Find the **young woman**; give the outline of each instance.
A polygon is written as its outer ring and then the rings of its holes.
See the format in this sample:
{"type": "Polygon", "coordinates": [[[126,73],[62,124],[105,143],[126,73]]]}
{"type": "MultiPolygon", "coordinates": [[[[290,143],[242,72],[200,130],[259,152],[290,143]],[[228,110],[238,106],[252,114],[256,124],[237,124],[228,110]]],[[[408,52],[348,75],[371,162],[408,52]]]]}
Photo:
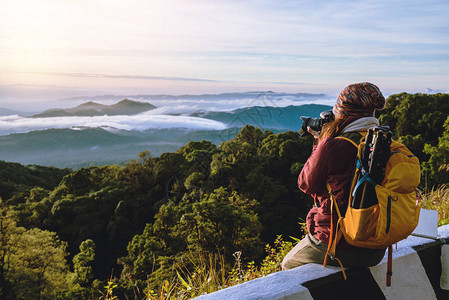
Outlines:
{"type": "MultiPolygon", "coordinates": [[[[341,212],[346,211],[348,203],[351,182],[353,178],[357,153],[357,149],[349,141],[335,137],[343,133],[366,131],[371,127],[379,126],[379,122],[374,116],[374,111],[385,107],[385,99],[378,87],[371,83],[365,82],[348,85],[339,95],[333,109],[335,120],[324,125],[320,134],[308,127],[309,132],[315,136],[317,142],[310,157],[305,164],[298,178],[298,186],[304,192],[311,195],[314,200],[314,207],[309,211],[306,222],[309,233],[286,255],[282,263],[282,269],[290,269],[308,263],[323,263],[327,251],[330,235],[331,219],[335,228],[338,217],[335,208],[333,212],[334,216],[331,218],[331,202],[326,183],[330,185],[341,212]]],[[[336,256],[345,267],[359,267],[376,265],[382,260],[385,250],[379,250],[355,247],[348,244],[342,236],[337,246],[336,256]]],[[[339,265],[337,261],[328,259],[328,265],[339,265]]]]}

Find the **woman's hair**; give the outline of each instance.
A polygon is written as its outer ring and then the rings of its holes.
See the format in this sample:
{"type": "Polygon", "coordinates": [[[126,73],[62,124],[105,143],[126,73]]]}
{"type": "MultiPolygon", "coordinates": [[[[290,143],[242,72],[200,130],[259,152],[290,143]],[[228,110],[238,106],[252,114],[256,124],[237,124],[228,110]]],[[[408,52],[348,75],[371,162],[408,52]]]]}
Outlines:
{"type": "Polygon", "coordinates": [[[318,139],[318,143],[328,137],[333,137],[337,135],[341,128],[341,126],[345,120],[346,119],[340,118],[336,118],[334,121],[327,123],[324,124],[318,139]]]}

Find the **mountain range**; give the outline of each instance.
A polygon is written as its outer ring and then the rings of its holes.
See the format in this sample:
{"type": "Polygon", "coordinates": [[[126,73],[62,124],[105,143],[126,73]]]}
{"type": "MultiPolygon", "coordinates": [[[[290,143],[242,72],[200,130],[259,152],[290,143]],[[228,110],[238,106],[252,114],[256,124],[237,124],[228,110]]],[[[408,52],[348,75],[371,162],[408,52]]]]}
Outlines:
{"type": "Polygon", "coordinates": [[[29,113],[25,113],[22,111],[14,110],[6,108],[1,107],[0,110],[0,116],[17,115],[23,115],[21,116],[29,115],[29,113]]]}
{"type": "MultiPolygon", "coordinates": [[[[136,158],[139,153],[148,149],[152,155],[157,156],[165,152],[172,152],[191,141],[209,140],[217,145],[234,137],[242,127],[248,124],[264,130],[270,130],[276,133],[289,130],[298,131],[301,126],[300,116],[318,117],[321,111],[330,110],[331,106],[314,104],[296,106],[279,107],[269,106],[260,106],[248,107],[231,111],[202,111],[182,115],[199,120],[212,120],[220,122],[226,125],[224,130],[177,128],[152,128],[144,130],[131,129],[126,130],[104,126],[95,127],[81,126],[66,128],[37,130],[0,136],[0,160],[16,162],[23,164],[35,164],[47,166],[77,168],[93,165],[123,164],[132,159],[136,158]]],[[[52,109],[33,116],[29,119],[54,117],[69,116],[87,116],[135,114],[155,109],[153,104],[125,99],[113,105],[104,105],[90,101],[69,109],[52,109]]],[[[142,118],[136,115],[137,120],[142,118]]]]}
{"type": "Polygon", "coordinates": [[[117,103],[112,105],[105,105],[98,103],[90,101],[77,106],[73,108],[65,109],[53,109],[47,110],[41,113],[33,115],[32,117],[37,118],[53,117],[68,116],[82,116],[121,115],[132,115],[151,110],[157,107],[147,102],[142,102],[126,99],[124,99],[117,103]]]}
{"type": "Polygon", "coordinates": [[[228,125],[228,127],[240,128],[247,124],[249,124],[261,128],[274,129],[283,131],[288,130],[298,130],[302,123],[300,116],[318,117],[320,112],[331,109],[329,105],[306,104],[298,106],[276,107],[267,106],[261,107],[257,106],[239,109],[229,112],[197,112],[188,115],[219,121],[228,125]]]}

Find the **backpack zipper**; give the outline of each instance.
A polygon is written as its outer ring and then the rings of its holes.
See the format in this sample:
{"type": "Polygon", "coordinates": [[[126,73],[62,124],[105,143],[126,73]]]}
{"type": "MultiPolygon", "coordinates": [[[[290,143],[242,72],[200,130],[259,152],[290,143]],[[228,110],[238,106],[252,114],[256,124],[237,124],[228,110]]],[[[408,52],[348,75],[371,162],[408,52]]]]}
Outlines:
{"type": "Polygon", "coordinates": [[[387,208],[387,222],[386,229],[386,233],[387,235],[390,229],[391,217],[391,202],[392,198],[390,194],[388,197],[387,208]]]}

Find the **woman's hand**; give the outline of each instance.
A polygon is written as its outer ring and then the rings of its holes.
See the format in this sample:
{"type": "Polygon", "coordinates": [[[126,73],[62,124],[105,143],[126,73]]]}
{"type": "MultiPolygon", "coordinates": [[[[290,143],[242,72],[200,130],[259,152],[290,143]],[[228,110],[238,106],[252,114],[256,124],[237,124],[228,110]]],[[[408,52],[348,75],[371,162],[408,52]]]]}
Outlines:
{"type": "Polygon", "coordinates": [[[315,139],[319,139],[318,138],[320,134],[320,132],[314,130],[309,126],[307,126],[307,131],[314,136],[315,139]]]}

